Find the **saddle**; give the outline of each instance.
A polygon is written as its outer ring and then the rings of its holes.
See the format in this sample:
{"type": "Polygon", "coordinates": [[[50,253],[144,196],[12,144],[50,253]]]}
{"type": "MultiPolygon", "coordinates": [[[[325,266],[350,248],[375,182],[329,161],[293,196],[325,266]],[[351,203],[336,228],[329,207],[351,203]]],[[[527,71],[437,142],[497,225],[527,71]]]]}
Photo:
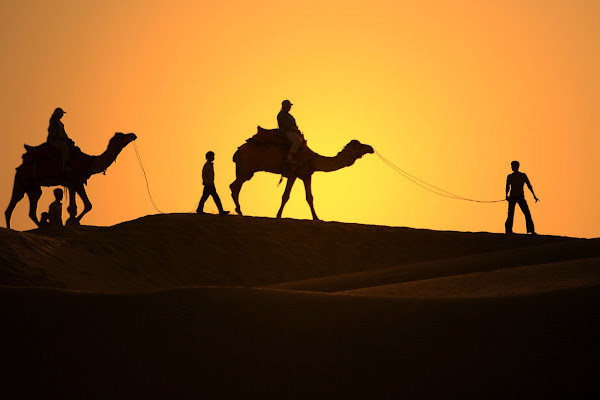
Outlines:
{"type": "MultiPolygon", "coordinates": [[[[278,146],[284,155],[285,157],[291,148],[291,144],[282,131],[278,129],[265,129],[259,126],[258,125],[256,134],[247,140],[247,142],[255,145],[263,149],[270,145],[278,146]]],[[[299,149],[298,153],[302,152],[303,149],[307,148],[306,139],[301,135],[303,141],[299,149]]]]}
{"type": "Polygon", "coordinates": [[[256,146],[260,149],[265,150],[270,146],[275,146],[279,148],[282,154],[281,169],[283,176],[288,176],[300,173],[307,168],[307,164],[314,156],[314,152],[308,148],[306,140],[302,137],[303,141],[299,148],[295,158],[298,163],[290,164],[285,161],[291,147],[291,144],[282,131],[278,129],[265,129],[259,126],[258,125],[256,134],[246,141],[256,146]]]}
{"type": "MultiPolygon", "coordinates": [[[[25,164],[32,163],[44,160],[48,160],[57,159],[60,157],[59,150],[57,149],[49,143],[45,142],[40,145],[36,146],[32,146],[25,144],[24,145],[26,152],[22,155],[23,163],[25,164]]],[[[69,146],[70,159],[73,160],[80,157],[83,153],[81,152],[80,148],[74,145],[69,146]]]]}
{"type": "Polygon", "coordinates": [[[265,129],[259,126],[258,125],[256,134],[247,140],[248,143],[254,144],[260,147],[265,147],[268,145],[274,145],[279,146],[285,148],[286,153],[288,151],[291,145],[282,132],[278,129],[265,129]]]}
{"type": "MultiPolygon", "coordinates": [[[[37,179],[56,176],[59,174],[60,164],[60,154],[58,149],[46,142],[37,146],[24,145],[26,152],[22,156],[23,161],[22,165],[17,168],[25,180],[37,179]]],[[[82,152],[78,146],[70,146],[70,163],[71,171],[68,175],[69,178],[76,178],[85,181],[90,178],[89,167],[91,158],[82,152]]]]}
{"type": "Polygon", "coordinates": [[[59,157],[59,151],[53,146],[46,142],[42,144],[37,146],[24,145],[26,153],[22,155],[23,163],[31,163],[42,160],[54,159],[59,157]]]}

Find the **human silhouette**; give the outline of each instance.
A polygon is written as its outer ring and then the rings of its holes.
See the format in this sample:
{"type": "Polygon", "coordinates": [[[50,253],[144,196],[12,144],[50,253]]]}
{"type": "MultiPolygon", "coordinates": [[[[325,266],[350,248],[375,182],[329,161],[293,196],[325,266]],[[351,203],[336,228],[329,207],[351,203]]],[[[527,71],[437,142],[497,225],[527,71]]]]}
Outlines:
{"type": "Polygon", "coordinates": [[[49,213],[47,212],[42,212],[40,220],[39,227],[46,227],[50,226],[49,217],[49,213]]]}
{"type": "Polygon", "coordinates": [[[511,167],[514,172],[507,176],[506,189],[506,199],[508,202],[508,214],[505,226],[505,231],[508,235],[512,233],[515,206],[518,204],[525,216],[527,232],[536,235],[534,225],[528,205],[525,199],[524,190],[525,183],[533,195],[535,202],[539,201],[535,194],[531,184],[526,174],[518,171],[520,166],[519,161],[511,161],[511,167]]]}
{"type": "Polygon", "coordinates": [[[196,212],[200,214],[204,214],[203,208],[205,203],[209,196],[212,196],[215,203],[219,211],[219,215],[225,215],[229,214],[229,211],[224,211],[220,199],[216,191],[216,188],[214,182],[214,167],[213,163],[215,156],[214,152],[210,151],[206,153],[206,162],[203,167],[202,172],[202,176],[204,188],[202,196],[196,212]]]}
{"type": "Polygon", "coordinates": [[[62,215],[62,208],[63,190],[57,187],[53,192],[55,197],[55,201],[49,205],[49,212],[44,212],[41,217],[40,226],[47,226],[54,227],[63,226],[62,215]]]}
{"type": "Polygon", "coordinates": [[[286,161],[291,164],[296,163],[295,156],[303,140],[302,134],[297,125],[294,117],[289,112],[293,104],[288,100],[284,100],[282,103],[282,107],[277,116],[278,126],[281,133],[290,141],[291,145],[286,161]]]}
{"type": "Polygon", "coordinates": [[[65,172],[70,172],[70,166],[68,165],[70,160],[70,149],[74,146],[74,142],[70,139],[66,133],[64,125],[61,120],[66,112],[61,108],[56,108],[51,116],[49,124],[47,142],[59,151],[60,157],[60,174],[64,175],[65,172]]]}

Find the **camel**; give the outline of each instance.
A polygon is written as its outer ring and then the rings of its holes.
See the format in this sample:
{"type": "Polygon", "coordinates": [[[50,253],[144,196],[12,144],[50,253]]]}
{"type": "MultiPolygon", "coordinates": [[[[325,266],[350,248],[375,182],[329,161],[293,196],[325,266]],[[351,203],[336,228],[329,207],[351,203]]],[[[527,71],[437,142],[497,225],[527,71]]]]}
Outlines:
{"type": "Polygon", "coordinates": [[[243,216],[239,202],[239,194],[244,183],[252,178],[255,172],[262,171],[277,174],[287,178],[287,183],[282,198],[282,202],[276,217],[281,219],[284,207],[288,200],[293,186],[297,178],[301,179],[305,185],[306,199],[312,214],[313,220],[319,220],[314,208],[311,182],[313,173],[317,171],[330,172],[353,165],[356,160],[369,153],[374,153],[373,148],[356,140],[350,141],[335,157],[326,157],[313,152],[304,142],[297,154],[297,163],[292,165],[284,162],[289,143],[279,134],[277,129],[269,130],[264,129],[259,126],[258,133],[237,149],[232,160],[236,163],[236,179],[230,186],[233,200],[236,206],[235,212],[243,216]]]}
{"type": "Polygon", "coordinates": [[[137,138],[135,134],[117,132],[110,140],[107,148],[101,155],[91,156],[82,152],[76,147],[72,150],[70,164],[72,171],[64,176],[59,175],[59,165],[56,150],[47,143],[34,147],[24,145],[27,151],[23,156],[24,162],[18,167],[16,172],[11,200],[5,214],[7,228],[10,228],[10,222],[13,210],[19,201],[27,194],[30,202],[29,216],[39,228],[40,224],[37,215],[37,205],[42,193],[41,186],[63,186],[69,189],[69,203],[68,211],[71,217],[66,221],[67,225],[79,225],[82,217],[92,209],[92,204],[88,197],[84,186],[92,175],[105,171],[116,159],[124,147],[137,138]],[[76,194],[78,194],[83,202],[84,208],[81,214],[77,216],[76,194]]]}

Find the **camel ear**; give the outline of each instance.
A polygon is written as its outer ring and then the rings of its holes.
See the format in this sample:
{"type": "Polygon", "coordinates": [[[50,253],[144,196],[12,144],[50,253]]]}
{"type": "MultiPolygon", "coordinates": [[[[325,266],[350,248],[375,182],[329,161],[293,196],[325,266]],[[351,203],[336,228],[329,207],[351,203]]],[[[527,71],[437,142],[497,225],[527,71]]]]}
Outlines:
{"type": "Polygon", "coordinates": [[[358,140],[354,139],[349,142],[354,145],[359,145],[361,144],[358,140]]]}

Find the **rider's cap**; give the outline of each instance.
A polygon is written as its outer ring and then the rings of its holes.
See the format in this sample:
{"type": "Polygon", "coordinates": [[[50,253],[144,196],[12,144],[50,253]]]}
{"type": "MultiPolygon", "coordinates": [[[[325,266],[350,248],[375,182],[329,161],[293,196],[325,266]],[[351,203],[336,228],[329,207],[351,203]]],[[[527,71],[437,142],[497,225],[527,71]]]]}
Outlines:
{"type": "Polygon", "coordinates": [[[286,99],[286,101],[285,99],[282,103],[282,106],[287,105],[285,104],[289,105],[293,105],[290,101],[286,99]]]}
{"type": "Polygon", "coordinates": [[[54,112],[54,113],[63,112],[61,113],[66,114],[66,112],[61,108],[56,108],[54,112]]]}

